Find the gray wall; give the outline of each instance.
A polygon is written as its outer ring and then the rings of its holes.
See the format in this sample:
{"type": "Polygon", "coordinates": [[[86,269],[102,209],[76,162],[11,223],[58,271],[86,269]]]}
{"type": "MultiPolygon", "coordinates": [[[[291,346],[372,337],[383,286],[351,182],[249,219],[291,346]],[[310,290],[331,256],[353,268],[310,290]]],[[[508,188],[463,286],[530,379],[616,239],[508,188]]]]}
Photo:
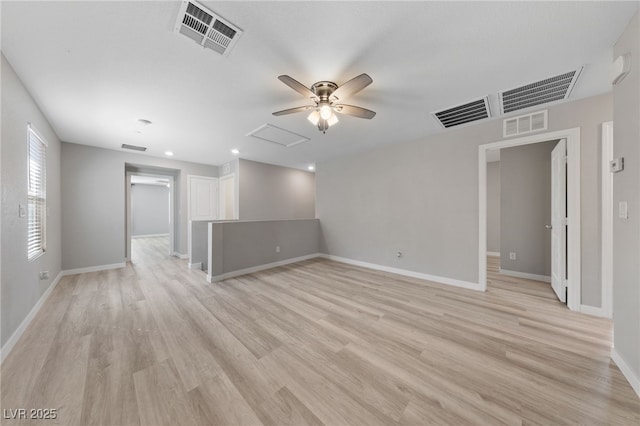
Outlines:
{"type": "Polygon", "coordinates": [[[614,103],[614,157],[624,157],[625,165],[624,171],[613,175],[614,222],[613,227],[614,260],[613,307],[615,350],[635,374],[636,380],[640,380],[640,222],[640,71],[640,32],[639,15],[637,12],[614,47],[614,58],[622,54],[631,53],[631,69],[629,75],[613,89],[614,103]],[[620,201],[628,201],[628,219],[618,219],[617,206],[620,201]]]}
{"type": "Polygon", "coordinates": [[[131,236],[139,236],[165,234],[169,234],[169,213],[170,209],[169,188],[161,185],[137,184],[132,184],[131,191],[131,213],[132,225],[131,236]]]}
{"type": "Polygon", "coordinates": [[[176,176],[174,197],[176,198],[175,251],[183,254],[187,254],[187,178],[189,174],[217,177],[219,167],[154,157],[122,151],[109,150],[76,144],[62,143],[62,195],[63,205],[62,214],[63,246],[62,269],[73,269],[125,262],[125,164],[136,164],[137,170],[152,171],[176,176]]]}
{"type": "Polygon", "coordinates": [[[296,220],[213,222],[209,224],[211,236],[208,265],[212,265],[209,275],[214,277],[219,275],[252,267],[317,253],[319,249],[319,237],[320,227],[317,218],[308,220],[296,220]],[[280,253],[276,252],[276,246],[280,246],[280,253]]]}
{"type": "Polygon", "coordinates": [[[545,225],[551,223],[551,153],[558,140],[501,149],[500,174],[500,203],[501,207],[500,218],[500,247],[502,248],[500,264],[502,269],[545,276],[551,276],[551,231],[545,229],[545,225]],[[516,252],[516,260],[509,260],[510,252],[516,252]]]}
{"type": "Polygon", "coordinates": [[[190,223],[192,236],[191,243],[189,263],[195,264],[197,263],[201,263],[202,270],[208,270],[208,227],[209,221],[191,221],[190,223]]]}
{"type": "Polygon", "coordinates": [[[239,216],[239,220],[274,220],[297,219],[309,219],[315,217],[315,174],[295,169],[241,159],[239,165],[239,216]]]}
{"type": "Polygon", "coordinates": [[[0,344],[4,345],[8,338],[12,335],[59,273],[61,268],[61,231],[60,142],[54,131],[4,56],[1,55],[2,122],[1,139],[1,184],[2,188],[1,219],[1,295],[1,317],[0,344]],[[46,220],[46,253],[31,262],[27,261],[27,218],[18,218],[18,204],[27,205],[27,122],[31,123],[48,144],[46,153],[47,205],[49,214],[46,220]],[[46,280],[39,280],[39,271],[49,270],[50,278],[46,280]]]}
{"type": "MultiPolygon", "coordinates": [[[[465,281],[478,283],[478,145],[502,140],[502,118],[447,131],[416,142],[391,144],[371,151],[318,164],[316,176],[317,192],[316,211],[322,227],[323,251],[333,255],[465,281]],[[396,251],[403,251],[403,257],[397,258],[396,251]]],[[[600,231],[599,156],[600,124],[612,119],[612,95],[606,94],[549,107],[549,131],[581,127],[582,304],[600,306],[600,231]]]]}
{"type": "Polygon", "coordinates": [[[487,162],[487,252],[500,252],[500,161],[487,162]]]}

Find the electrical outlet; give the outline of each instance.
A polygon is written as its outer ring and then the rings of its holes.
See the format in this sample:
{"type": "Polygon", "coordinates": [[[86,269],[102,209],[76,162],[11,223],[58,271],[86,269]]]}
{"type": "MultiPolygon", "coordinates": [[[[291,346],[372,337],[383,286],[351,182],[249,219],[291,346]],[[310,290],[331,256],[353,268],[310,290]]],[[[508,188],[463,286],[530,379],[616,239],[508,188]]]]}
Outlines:
{"type": "Polygon", "coordinates": [[[276,253],[280,253],[281,249],[280,250],[280,246],[276,246],[276,253]]]}
{"type": "Polygon", "coordinates": [[[622,219],[628,219],[628,205],[627,201],[620,201],[619,204],[618,213],[618,217],[622,219]]]}
{"type": "Polygon", "coordinates": [[[49,279],[49,271],[41,271],[39,274],[40,281],[41,280],[45,280],[49,279]]]}
{"type": "Polygon", "coordinates": [[[26,209],[24,205],[23,204],[19,204],[19,210],[18,208],[19,217],[21,218],[25,218],[26,216],[26,209]]]}
{"type": "Polygon", "coordinates": [[[516,260],[516,253],[514,252],[510,252],[509,255],[509,259],[512,260],[516,260]]]}

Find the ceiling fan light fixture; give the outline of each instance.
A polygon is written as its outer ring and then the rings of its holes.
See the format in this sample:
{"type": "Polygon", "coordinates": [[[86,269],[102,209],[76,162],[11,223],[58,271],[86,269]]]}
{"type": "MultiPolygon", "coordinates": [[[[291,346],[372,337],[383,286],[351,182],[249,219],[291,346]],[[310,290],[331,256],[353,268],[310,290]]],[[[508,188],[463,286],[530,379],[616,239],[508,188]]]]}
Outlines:
{"type": "Polygon", "coordinates": [[[313,124],[317,126],[320,120],[320,113],[316,110],[315,110],[311,112],[307,118],[313,124]]]}
{"type": "Polygon", "coordinates": [[[326,120],[329,127],[334,125],[335,124],[339,122],[338,118],[335,113],[334,115],[332,112],[332,115],[326,120]]]}
{"type": "Polygon", "coordinates": [[[330,104],[326,103],[322,103],[324,104],[321,104],[319,110],[320,116],[323,120],[327,120],[330,119],[333,114],[330,104]]]}

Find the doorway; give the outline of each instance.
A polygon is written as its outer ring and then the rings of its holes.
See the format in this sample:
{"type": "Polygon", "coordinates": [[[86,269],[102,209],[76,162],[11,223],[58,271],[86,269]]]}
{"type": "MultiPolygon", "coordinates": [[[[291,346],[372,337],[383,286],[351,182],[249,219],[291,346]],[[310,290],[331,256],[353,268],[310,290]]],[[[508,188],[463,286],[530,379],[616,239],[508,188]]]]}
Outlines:
{"type": "Polygon", "coordinates": [[[553,140],[566,139],[567,143],[566,182],[567,199],[566,206],[567,218],[566,271],[567,305],[571,310],[580,311],[580,285],[581,281],[580,258],[580,128],[574,128],[560,131],[495,142],[479,146],[479,283],[481,290],[485,291],[487,286],[487,155],[491,150],[538,143],[553,140]]]}
{"type": "Polygon", "coordinates": [[[564,290],[566,253],[564,249],[566,240],[566,229],[561,222],[565,217],[566,198],[565,173],[566,140],[560,139],[487,151],[487,247],[489,276],[493,285],[500,282],[500,286],[514,292],[529,286],[538,287],[536,294],[555,296],[562,302],[566,302],[566,294],[564,290]]]}
{"type": "Polygon", "coordinates": [[[174,210],[174,195],[175,185],[174,176],[151,173],[126,171],[126,260],[135,263],[141,263],[163,260],[173,255],[175,227],[174,210]]]}

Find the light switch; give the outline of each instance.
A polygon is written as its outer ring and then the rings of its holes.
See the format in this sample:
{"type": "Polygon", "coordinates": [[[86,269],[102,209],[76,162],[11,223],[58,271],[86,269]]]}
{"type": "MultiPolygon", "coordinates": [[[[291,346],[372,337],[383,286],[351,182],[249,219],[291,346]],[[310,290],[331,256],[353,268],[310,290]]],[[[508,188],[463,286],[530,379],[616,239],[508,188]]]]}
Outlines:
{"type": "Polygon", "coordinates": [[[624,219],[628,219],[628,206],[626,201],[620,201],[619,203],[618,216],[619,218],[624,219]]]}
{"type": "Polygon", "coordinates": [[[24,205],[23,204],[19,204],[19,217],[22,218],[26,217],[26,209],[24,205]]]}

